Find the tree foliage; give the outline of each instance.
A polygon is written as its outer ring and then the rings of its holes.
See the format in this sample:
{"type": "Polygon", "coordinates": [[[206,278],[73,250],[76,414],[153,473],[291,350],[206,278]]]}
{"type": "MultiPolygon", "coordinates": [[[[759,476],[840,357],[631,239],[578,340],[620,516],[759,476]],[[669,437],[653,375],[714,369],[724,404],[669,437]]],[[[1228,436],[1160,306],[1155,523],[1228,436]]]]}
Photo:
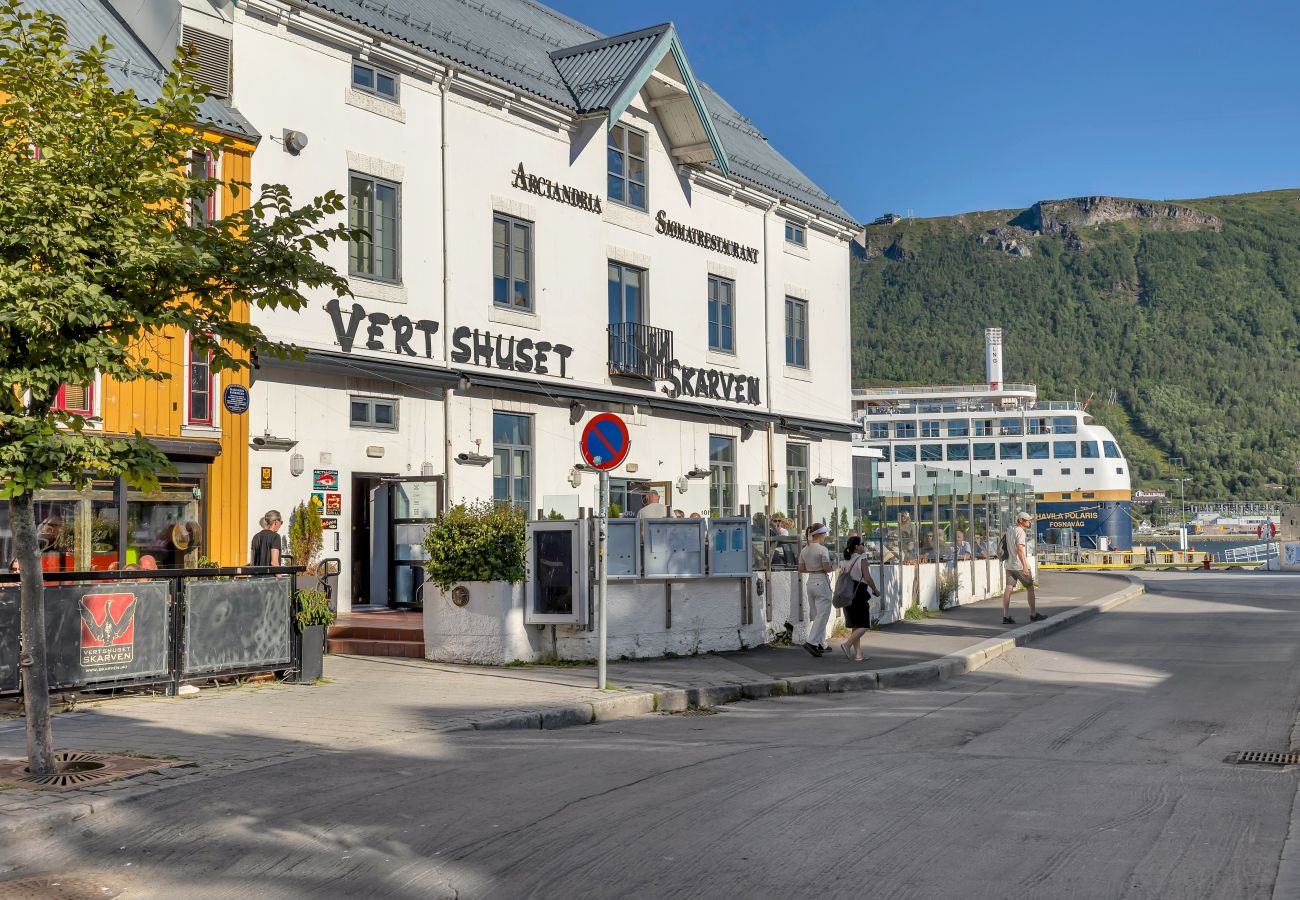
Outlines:
{"type": "Polygon", "coordinates": [[[446,511],[428,530],[424,543],[429,555],[425,568],[429,580],[446,592],[462,581],[504,581],[515,584],[527,578],[527,541],[526,514],[522,508],[485,500],[459,504],[446,511]]]}
{"type": "Polygon", "coordinates": [[[295,565],[305,566],[308,572],[314,572],[317,558],[323,547],[323,525],[319,507],[314,502],[298,503],[290,515],[288,541],[295,565]]]}
{"type": "Polygon", "coordinates": [[[1169,487],[1169,456],[1185,459],[1188,497],[1263,499],[1276,495],[1269,483],[1300,491],[1300,259],[1300,191],[1280,191],[1185,202],[1220,219],[1221,229],[1170,230],[1153,221],[1131,220],[1084,228],[1067,235],[1016,235],[1033,253],[1017,259],[978,239],[992,229],[1005,229],[1022,211],[997,211],[867,228],[867,258],[853,261],[853,351],[854,377],[875,383],[979,381],[983,374],[982,328],[999,325],[1005,330],[1005,379],[1036,382],[1043,399],[1094,398],[1089,411],[1117,434],[1138,484],[1169,487]]]}

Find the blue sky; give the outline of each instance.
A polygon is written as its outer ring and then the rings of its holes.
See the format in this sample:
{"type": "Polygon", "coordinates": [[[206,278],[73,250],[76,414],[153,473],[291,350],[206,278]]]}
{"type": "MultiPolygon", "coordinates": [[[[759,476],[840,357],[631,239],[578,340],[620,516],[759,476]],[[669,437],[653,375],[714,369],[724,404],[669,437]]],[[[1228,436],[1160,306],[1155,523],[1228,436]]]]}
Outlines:
{"type": "Polygon", "coordinates": [[[701,3],[681,0],[550,0],[550,5],[610,35],[673,19],[697,77],[709,83],[760,128],[779,150],[862,221],[888,211],[927,217],[980,209],[1025,207],[1039,200],[1100,193],[1145,198],[1184,198],[1300,186],[1300,3],[1136,0],[1005,4],[927,0],[826,0],[701,3]]]}

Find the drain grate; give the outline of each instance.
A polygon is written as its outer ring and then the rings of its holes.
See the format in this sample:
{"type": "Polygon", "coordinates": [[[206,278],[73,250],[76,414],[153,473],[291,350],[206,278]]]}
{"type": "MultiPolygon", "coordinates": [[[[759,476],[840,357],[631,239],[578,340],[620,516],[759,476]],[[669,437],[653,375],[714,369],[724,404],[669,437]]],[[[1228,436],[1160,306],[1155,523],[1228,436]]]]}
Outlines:
{"type": "Polygon", "coordinates": [[[691,707],[671,714],[686,717],[709,716],[718,714],[718,710],[713,707],[691,707]]]}
{"type": "Polygon", "coordinates": [[[1238,764],[1257,764],[1281,766],[1300,764],[1300,752],[1282,752],[1252,750],[1239,752],[1236,760],[1238,764]]]}
{"type": "Polygon", "coordinates": [[[0,760],[0,783],[33,790],[70,790],[169,767],[189,764],[183,761],[109,755],[70,750],[55,753],[58,771],[50,775],[34,775],[28,772],[28,765],[26,760],[0,760]]]}

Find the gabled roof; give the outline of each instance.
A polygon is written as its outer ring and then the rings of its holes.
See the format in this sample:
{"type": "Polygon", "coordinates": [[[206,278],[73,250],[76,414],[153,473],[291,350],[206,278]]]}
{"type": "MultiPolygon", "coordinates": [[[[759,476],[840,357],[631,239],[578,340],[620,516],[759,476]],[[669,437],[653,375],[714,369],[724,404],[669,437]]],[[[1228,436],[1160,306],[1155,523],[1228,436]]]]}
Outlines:
{"type": "MultiPolygon", "coordinates": [[[[27,6],[56,14],[66,21],[69,46],[78,49],[89,49],[104,35],[112,45],[105,67],[111,85],[118,91],[132,90],[141,100],[152,102],[160,98],[166,69],[135,34],[112,10],[104,0],[26,0],[27,6]]],[[[199,105],[201,122],[217,130],[255,141],[259,138],[258,132],[235,108],[218,98],[208,96],[199,105]]]]}
{"type": "Polygon", "coordinates": [[[684,162],[713,162],[726,174],[729,169],[726,152],[716,133],[673,23],[660,25],[551,52],[550,57],[573,95],[580,113],[607,112],[607,127],[612,128],[641,89],[646,90],[657,110],[676,158],[684,162]]]}
{"type": "MultiPolygon", "coordinates": [[[[577,113],[581,103],[597,103],[596,87],[585,88],[582,98],[577,97],[551,54],[560,50],[562,57],[605,38],[603,34],[533,0],[301,0],[304,4],[325,11],[457,65],[484,74],[577,113]]],[[[855,218],[780,154],[755,127],[703,83],[695,83],[725,157],[730,177],[767,189],[849,226],[858,227],[855,218]]],[[[634,44],[633,33],[612,39],[616,43],[634,44]]]]}

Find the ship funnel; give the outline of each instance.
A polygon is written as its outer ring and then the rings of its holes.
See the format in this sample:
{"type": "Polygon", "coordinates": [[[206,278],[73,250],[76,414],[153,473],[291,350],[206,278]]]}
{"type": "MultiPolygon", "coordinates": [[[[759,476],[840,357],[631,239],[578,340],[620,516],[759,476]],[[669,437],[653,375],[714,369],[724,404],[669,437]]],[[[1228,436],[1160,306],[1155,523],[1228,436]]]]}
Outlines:
{"type": "Polygon", "coordinates": [[[988,385],[991,390],[999,390],[1002,385],[1002,330],[998,328],[986,328],[986,370],[988,385]]]}

